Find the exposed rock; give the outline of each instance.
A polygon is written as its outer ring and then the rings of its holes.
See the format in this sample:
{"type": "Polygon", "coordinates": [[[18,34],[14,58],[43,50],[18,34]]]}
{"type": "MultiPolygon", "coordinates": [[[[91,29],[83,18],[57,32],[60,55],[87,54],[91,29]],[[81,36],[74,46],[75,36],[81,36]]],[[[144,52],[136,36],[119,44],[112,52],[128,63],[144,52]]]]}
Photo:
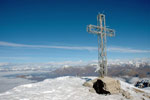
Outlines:
{"type": "Polygon", "coordinates": [[[140,92],[138,93],[145,93],[145,92],[139,89],[133,88],[133,89],[136,93],[140,92]]]}
{"type": "Polygon", "coordinates": [[[150,81],[148,80],[140,80],[142,81],[137,81],[135,85],[137,87],[141,88],[150,87],[150,81]]]}
{"type": "Polygon", "coordinates": [[[83,85],[83,86],[93,88],[93,81],[91,80],[92,81],[85,82],[83,85]]]}
{"type": "Polygon", "coordinates": [[[90,88],[89,91],[93,93],[97,93],[96,92],[94,88],[90,88]]]}
{"type": "Polygon", "coordinates": [[[140,99],[144,100],[146,99],[142,98],[140,99]]]}
{"type": "MultiPolygon", "coordinates": [[[[113,94],[115,94],[120,93],[121,87],[120,86],[120,82],[119,81],[109,77],[106,77],[102,78],[100,77],[95,79],[84,83],[83,85],[88,87],[93,88],[95,82],[96,84],[97,80],[101,80],[101,81],[103,85],[103,86],[100,87],[103,88],[104,91],[108,91],[106,93],[110,92],[108,93],[113,94]]],[[[100,83],[99,85],[101,85],[100,83]]]]}
{"type": "Polygon", "coordinates": [[[98,79],[93,85],[94,90],[95,88],[96,93],[101,94],[107,94],[105,95],[110,94],[110,92],[105,90],[104,89],[104,83],[100,80],[98,79]]]}
{"type": "Polygon", "coordinates": [[[150,94],[144,93],[143,96],[148,97],[146,98],[150,99],[150,94]]]}
{"type": "Polygon", "coordinates": [[[121,92],[124,97],[128,99],[132,99],[133,98],[130,93],[124,90],[119,91],[121,92]]]}
{"type": "Polygon", "coordinates": [[[103,77],[105,78],[99,77],[93,80],[91,80],[89,81],[84,83],[83,86],[90,87],[89,91],[93,93],[103,94],[107,94],[105,95],[110,94],[117,94],[121,93],[126,99],[133,99],[133,98],[130,93],[122,89],[121,88],[120,83],[119,81],[109,77],[103,77]]]}

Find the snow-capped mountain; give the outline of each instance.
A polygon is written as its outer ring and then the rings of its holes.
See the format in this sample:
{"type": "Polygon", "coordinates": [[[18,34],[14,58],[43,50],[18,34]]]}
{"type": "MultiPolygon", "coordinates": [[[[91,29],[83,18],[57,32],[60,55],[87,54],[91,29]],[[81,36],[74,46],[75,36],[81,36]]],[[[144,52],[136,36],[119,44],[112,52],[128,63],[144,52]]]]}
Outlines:
{"type": "MultiPolygon", "coordinates": [[[[86,62],[81,60],[79,61],[72,61],[56,62],[40,63],[18,63],[20,64],[16,63],[0,63],[0,71],[21,71],[36,70],[52,70],[63,67],[66,68],[70,67],[71,66],[78,66],[78,67],[80,66],[81,67],[89,65],[92,66],[97,66],[97,60],[87,61],[86,62]]],[[[122,67],[127,65],[137,67],[143,66],[147,65],[150,66],[150,58],[142,58],[144,59],[139,58],[139,60],[137,57],[136,59],[132,59],[124,60],[118,59],[112,60],[108,60],[108,66],[122,66],[122,67]]]]}
{"type": "Polygon", "coordinates": [[[122,60],[118,59],[114,60],[108,60],[108,64],[109,66],[114,65],[123,65],[121,66],[128,65],[138,67],[148,65],[150,65],[150,58],[138,58],[134,59],[130,59],[122,60]]]}
{"type": "MultiPolygon", "coordinates": [[[[4,93],[0,94],[0,100],[127,100],[122,94],[118,94],[108,95],[107,96],[89,92],[89,88],[82,85],[86,80],[84,78],[74,77],[70,77],[66,76],[68,77],[61,77],[53,79],[48,79],[41,82],[29,84],[19,86],[12,89],[4,93]]],[[[148,100],[150,99],[149,95],[150,91],[141,89],[138,89],[132,85],[124,82],[122,81],[120,81],[121,85],[121,88],[129,92],[132,97],[132,100],[148,100]]],[[[93,78],[95,77],[90,77],[93,78]]]]}
{"type": "MultiPolygon", "coordinates": [[[[110,66],[122,66],[123,67],[127,65],[130,66],[138,67],[147,65],[150,66],[150,58],[137,58],[133,59],[108,59],[107,65],[110,66]]],[[[92,61],[88,64],[92,66],[97,66],[98,64],[97,65],[97,60],[93,60],[95,61],[92,61]]]]}

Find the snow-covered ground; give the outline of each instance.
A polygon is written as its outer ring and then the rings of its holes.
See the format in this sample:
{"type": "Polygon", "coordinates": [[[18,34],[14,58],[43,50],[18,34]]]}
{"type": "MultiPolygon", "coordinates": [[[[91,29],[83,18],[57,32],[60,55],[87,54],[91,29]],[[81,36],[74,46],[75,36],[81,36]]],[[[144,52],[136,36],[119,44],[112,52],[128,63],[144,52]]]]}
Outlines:
{"type": "MultiPolygon", "coordinates": [[[[89,92],[89,88],[87,87],[82,86],[82,85],[85,81],[85,79],[77,77],[72,77],[66,76],[68,77],[61,77],[53,79],[48,79],[41,82],[29,84],[23,85],[13,88],[13,89],[1,94],[0,95],[0,100],[126,100],[126,98],[121,95],[123,94],[107,95],[107,96],[89,92]]],[[[142,93],[137,93],[132,89],[136,87],[122,81],[120,81],[121,83],[121,87],[125,90],[129,92],[130,92],[131,96],[133,96],[133,100],[141,100],[143,97],[145,100],[149,100],[150,98],[145,97],[142,93]]],[[[141,90],[148,93],[150,93],[150,91],[148,90],[141,90]]]]}
{"type": "Polygon", "coordinates": [[[3,76],[16,74],[29,73],[27,74],[32,73],[34,72],[28,72],[30,71],[26,72],[22,72],[24,71],[20,72],[16,71],[17,72],[0,72],[0,93],[7,91],[8,91],[8,90],[20,85],[24,84],[28,84],[33,82],[37,82],[35,81],[22,78],[10,77],[5,77],[3,76]]]}

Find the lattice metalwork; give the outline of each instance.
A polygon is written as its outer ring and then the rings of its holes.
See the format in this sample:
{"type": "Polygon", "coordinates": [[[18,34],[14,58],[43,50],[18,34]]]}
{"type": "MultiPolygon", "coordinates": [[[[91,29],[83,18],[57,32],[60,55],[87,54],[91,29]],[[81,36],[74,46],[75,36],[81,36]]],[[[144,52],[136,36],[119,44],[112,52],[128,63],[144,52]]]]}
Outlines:
{"type": "Polygon", "coordinates": [[[87,26],[87,32],[95,34],[97,34],[98,40],[98,60],[99,72],[101,77],[107,76],[107,57],[106,42],[106,36],[111,36],[109,37],[115,36],[115,31],[112,29],[106,28],[105,19],[105,15],[103,14],[98,14],[97,17],[97,26],[95,25],[91,25],[91,24],[87,26]]]}

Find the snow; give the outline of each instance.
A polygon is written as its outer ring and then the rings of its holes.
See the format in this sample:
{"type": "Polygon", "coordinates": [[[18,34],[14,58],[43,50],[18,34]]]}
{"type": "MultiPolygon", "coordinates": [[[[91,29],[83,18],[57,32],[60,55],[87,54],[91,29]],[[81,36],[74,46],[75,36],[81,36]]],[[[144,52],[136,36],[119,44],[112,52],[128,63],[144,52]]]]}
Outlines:
{"type": "Polygon", "coordinates": [[[144,88],[142,89],[146,90],[150,91],[150,87],[146,87],[148,88],[144,88]]]}
{"type": "MultiPolygon", "coordinates": [[[[61,77],[53,79],[48,79],[41,82],[29,84],[23,85],[13,88],[13,89],[1,94],[0,95],[0,100],[125,100],[127,99],[120,94],[110,95],[104,96],[106,95],[101,95],[94,93],[89,92],[89,88],[82,85],[85,81],[85,79],[83,78],[75,77],[71,77],[67,76],[65,77],[61,77]]],[[[142,96],[142,94],[136,94],[133,90],[134,86],[131,85],[122,81],[120,81],[121,83],[121,87],[131,93],[131,94],[136,98],[132,100],[140,100],[139,98],[143,97],[142,96]]],[[[145,100],[148,100],[146,97],[145,100]]],[[[146,92],[148,91],[144,90],[142,91],[146,91],[146,92]]]]}
{"type": "Polygon", "coordinates": [[[137,82],[141,79],[138,77],[132,77],[129,81],[129,83],[133,84],[137,84],[135,83],[137,82]]]}
{"type": "Polygon", "coordinates": [[[121,85],[121,88],[124,90],[129,92],[133,98],[133,100],[142,100],[140,99],[144,98],[144,100],[150,100],[150,98],[146,98],[142,95],[144,94],[139,92],[140,93],[138,93],[133,90],[136,89],[143,91],[148,94],[150,94],[150,90],[140,89],[136,87],[135,87],[132,85],[122,81],[120,81],[121,85]]]}
{"type": "Polygon", "coordinates": [[[0,93],[7,91],[15,87],[23,84],[27,84],[32,83],[37,81],[35,81],[21,78],[9,77],[4,77],[4,76],[16,74],[24,73],[28,74],[26,73],[30,74],[28,73],[34,73],[31,71],[29,72],[0,72],[0,93]]]}
{"type": "MultiPolygon", "coordinates": [[[[1,73],[3,71],[28,71],[33,70],[31,71],[44,70],[54,70],[56,69],[64,66],[65,67],[72,66],[76,67],[77,66],[87,66],[85,65],[97,66],[97,60],[85,61],[80,60],[78,61],[70,61],[54,62],[38,63],[6,63],[0,62],[0,69],[1,73]]],[[[130,65],[137,67],[148,65],[149,67],[150,63],[150,58],[136,58],[134,59],[109,59],[108,62],[108,66],[112,66],[110,65],[114,66],[119,65],[119,66],[130,65]]]]}

